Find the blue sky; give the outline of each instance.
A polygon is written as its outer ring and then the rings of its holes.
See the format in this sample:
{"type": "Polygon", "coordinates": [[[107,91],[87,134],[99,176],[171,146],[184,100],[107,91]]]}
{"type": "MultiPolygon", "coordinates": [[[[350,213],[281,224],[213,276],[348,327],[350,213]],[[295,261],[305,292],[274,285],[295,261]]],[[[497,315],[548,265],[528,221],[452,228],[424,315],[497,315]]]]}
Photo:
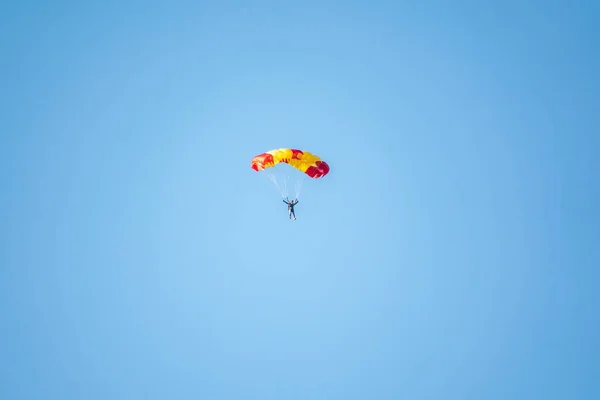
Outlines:
{"type": "Polygon", "coordinates": [[[591,1],[475,2],[174,2],[25,2],[1,5],[0,200],[0,399],[545,399],[590,399],[600,397],[598,196],[599,100],[598,4],[591,1]],[[304,182],[296,221],[291,221],[274,185],[249,168],[252,156],[279,147],[301,148],[318,154],[332,166],[325,179],[304,182]]]}

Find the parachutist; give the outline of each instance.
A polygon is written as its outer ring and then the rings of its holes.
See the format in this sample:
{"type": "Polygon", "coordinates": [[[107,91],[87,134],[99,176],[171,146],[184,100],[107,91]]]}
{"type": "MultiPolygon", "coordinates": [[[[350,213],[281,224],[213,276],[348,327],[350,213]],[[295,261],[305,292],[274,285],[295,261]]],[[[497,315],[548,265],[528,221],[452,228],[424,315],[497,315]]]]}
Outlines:
{"type": "Polygon", "coordinates": [[[282,201],[288,205],[289,217],[291,220],[293,216],[293,219],[296,220],[294,209],[294,207],[298,202],[298,200],[297,199],[289,202],[285,200],[282,201]]]}

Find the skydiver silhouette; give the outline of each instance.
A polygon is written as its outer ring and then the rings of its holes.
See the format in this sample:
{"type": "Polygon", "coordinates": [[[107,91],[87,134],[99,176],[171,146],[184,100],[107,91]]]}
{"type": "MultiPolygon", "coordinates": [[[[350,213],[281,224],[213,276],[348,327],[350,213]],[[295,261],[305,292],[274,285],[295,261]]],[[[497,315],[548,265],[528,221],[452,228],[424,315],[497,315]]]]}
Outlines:
{"type": "Polygon", "coordinates": [[[292,200],[289,202],[285,200],[282,201],[288,205],[289,217],[291,220],[293,216],[293,219],[296,220],[295,212],[294,211],[294,207],[298,202],[297,198],[296,200],[292,200]]]}

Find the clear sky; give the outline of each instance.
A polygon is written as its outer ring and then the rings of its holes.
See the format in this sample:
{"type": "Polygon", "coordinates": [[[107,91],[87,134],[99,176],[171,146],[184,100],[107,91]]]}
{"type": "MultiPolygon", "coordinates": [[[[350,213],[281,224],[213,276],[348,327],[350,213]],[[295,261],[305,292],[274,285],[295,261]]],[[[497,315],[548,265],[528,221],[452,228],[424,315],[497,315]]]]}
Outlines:
{"type": "Polygon", "coordinates": [[[534,400],[600,398],[599,196],[599,3],[594,1],[413,2],[341,1],[103,2],[25,1],[2,4],[0,15],[0,325],[0,398],[8,400],[207,399],[357,399],[534,400]],[[324,179],[305,181],[295,221],[291,221],[274,185],[249,168],[252,156],[282,146],[312,151],[330,163],[331,171],[324,179]]]}

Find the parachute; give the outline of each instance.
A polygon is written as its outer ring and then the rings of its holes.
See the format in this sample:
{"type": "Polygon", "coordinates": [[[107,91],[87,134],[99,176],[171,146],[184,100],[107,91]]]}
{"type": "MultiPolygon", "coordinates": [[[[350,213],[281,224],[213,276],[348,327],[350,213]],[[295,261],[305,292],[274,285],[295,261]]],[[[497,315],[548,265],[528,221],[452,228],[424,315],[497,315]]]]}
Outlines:
{"type": "Polygon", "coordinates": [[[318,179],[323,177],[329,173],[330,169],[329,165],[319,157],[309,152],[297,149],[283,148],[271,150],[254,157],[251,162],[251,168],[256,172],[266,171],[269,178],[276,186],[279,190],[282,197],[287,198],[289,194],[288,191],[288,182],[295,181],[295,198],[299,197],[302,184],[306,178],[318,179]],[[277,168],[282,163],[286,164],[297,170],[292,175],[293,170],[277,168]],[[301,177],[297,175],[301,173],[301,177]]]}

